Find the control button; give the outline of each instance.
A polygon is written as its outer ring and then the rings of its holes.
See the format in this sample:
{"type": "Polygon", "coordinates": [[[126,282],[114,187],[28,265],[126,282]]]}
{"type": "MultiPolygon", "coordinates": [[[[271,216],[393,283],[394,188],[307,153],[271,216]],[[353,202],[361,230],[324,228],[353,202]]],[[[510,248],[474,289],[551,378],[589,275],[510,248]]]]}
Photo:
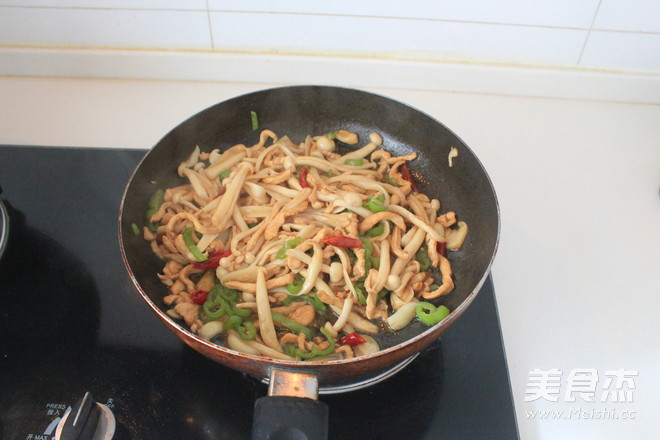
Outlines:
{"type": "Polygon", "coordinates": [[[114,434],[116,425],[114,416],[111,410],[106,406],[99,403],[95,402],[91,394],[87,391],[84,396],[75,403],[71,409],[67,411],[58,425],[56,431],[56,440],[111,440],[114,434]]]}

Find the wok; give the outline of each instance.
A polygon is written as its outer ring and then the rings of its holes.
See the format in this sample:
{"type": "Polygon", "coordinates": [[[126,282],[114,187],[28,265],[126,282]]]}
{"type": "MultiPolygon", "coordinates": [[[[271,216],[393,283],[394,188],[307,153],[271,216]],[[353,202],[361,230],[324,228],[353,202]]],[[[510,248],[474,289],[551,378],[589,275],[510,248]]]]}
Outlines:
{"type": "Polygon", "coordinates": [[[188,345],[210,359],[258,378],[269,378],[273,372],[292,372],[294,383],[309,378],[321,385],[368,376],[405,362],[433,342],[456,321],[474,299],[488,274],[497,248],[499,235],[499,207],[490,179],[479,160],[463,141],[437,120],[407,105],[385,97],[358,90],[325,86],[293,86],[263,90],[230,99],[197,113],[170,131],[141,160],[129,181],[122,200],[119,216],[119,240],[124,263],[139,293],[164,324],[188,345]],[[300,142],[309,134],[320,134],[345,129],[358,133],[361,146],[373,131],[383,136],[383,147],[396,156],[416,151],[419,157],[409,164],[421,192],[441,201],[441,211],[454,210],[469,226],[468,236],[462,248],[449,254],[455,283],[455,290],[435,303],[446,305],[452,312],[446,319],[430,328],[416,322],[380,341],[384,350],[368,356],[334,361],[301,362],[277,360],[240,353],[204,340],[168,316],[162,298],[169,292],[155,275],[162,270],[162,261],[155,257],[147,243],[132,232],[131,224],[143,225],[149,199],[157,188],[173,187],[182,183],[176,172],[178,164],[186,159],[197,144],[203,152],[215,148],[226,149],[238,143],[254,145],[261,129],[271,129],[280,136],[287,134],[295,142],[300,142]],[[452,167],[448,167],[448,156],[451,146],[459,150],[452,167]],[[259,130],[252,130],[250,116],[252,110],[258,115],[259,130]]]}

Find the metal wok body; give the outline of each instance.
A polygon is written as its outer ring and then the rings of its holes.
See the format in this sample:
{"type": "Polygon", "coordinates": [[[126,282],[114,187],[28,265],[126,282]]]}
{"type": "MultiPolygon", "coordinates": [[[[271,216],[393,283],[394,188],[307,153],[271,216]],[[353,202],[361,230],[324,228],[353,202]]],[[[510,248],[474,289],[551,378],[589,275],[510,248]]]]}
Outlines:
{"type": "Polygon", "coordinates": [[[499,207],[489,178],[476,156],[458,137],[438,121],[415,109],[391,99],[358,90],[321,86],[295,86],[263,90],[234,98],[215,105],[191,117],[172,130],[148,152],[136,169],[126,188],[119,215],[119,241],[125,265],[140,294],[165,325],[187,344],[205,356],[224,365],[260,378],[267,378],[272,367],[309,372],[316,375],[320,385],[376,373],[402,362],[422,350],[437,339],[469,306],[487,277],[497,248],[499,233],[499,207]],[[358,133],[361,145],[367,142],[369,133],[378,132],[383,138],[383,147],[396,156],[416,151],[419,157],[409,164],[421,192],[441,201],[441,211],[454,210],[469,226],[468,237],[461,250],[449,253],[456,287],[454,291],[439,301],[453,312],[444,321],[430,328],[416,322],[389,337],[389,347],[372,355],[337,361],[315,362],[282,361],[240,353],[204,340],[188,330],[184,324],[169,317],[162,299],[169,292],[156,275],[164,265],[152,252],[146,241],[134,235],[131,224],[143,225],[149,199],[156,189],[177,186],[183,182],[176,173],[177,166],[188,157],[197,144],[203,152],[216,148],[225,149],[239,143],[250,145],[257,143],[260,129],[271,129],[280,136],[287,134],[294,142],[300,142],[309,134],[315,135],[345,129],[358,133]],[[448,167],[448,156],[451,146],[457,148],[458,154],[452,167],[448,167]],[[252,130],[250,115],[251,110],[258,114],[259,130],[252,130]]]}

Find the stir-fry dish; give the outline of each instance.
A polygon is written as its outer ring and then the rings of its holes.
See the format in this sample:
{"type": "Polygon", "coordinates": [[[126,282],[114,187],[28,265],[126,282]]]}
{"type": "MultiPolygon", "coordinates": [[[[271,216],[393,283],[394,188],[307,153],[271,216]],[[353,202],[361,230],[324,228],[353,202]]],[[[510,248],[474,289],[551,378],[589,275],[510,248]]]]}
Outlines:
{"type": "Polygon", "coordinates": [[[177,166],[182,186],[156,190],[149,204],[143,235],[156,255],[166,262],[158,276],[171,292],[163,298],[170,316],[181,320],[200,337],[243,353],[278,359],[315,361],[352,358],[381,350],[374,334],[398,331],[416,320],[432,326],[449,315],[449,309],[430,302],[452,291],[454,284],[447,251],[462,247],[468,228],[452,211],[441,213],[440,201],[420,193],[407,163],[416,159],[416,153],[393,157],[382,145],[382,136],[373,132],[360,148],[357,134],[344,130],[313,136],[296,143],[269,130],[261,130],[258,143],[250,147],[240,144],[223,151],[201,152],[197,146],[187,160],[177,166]],[[341,155],[337,145],[351,146],[341,155]]]}

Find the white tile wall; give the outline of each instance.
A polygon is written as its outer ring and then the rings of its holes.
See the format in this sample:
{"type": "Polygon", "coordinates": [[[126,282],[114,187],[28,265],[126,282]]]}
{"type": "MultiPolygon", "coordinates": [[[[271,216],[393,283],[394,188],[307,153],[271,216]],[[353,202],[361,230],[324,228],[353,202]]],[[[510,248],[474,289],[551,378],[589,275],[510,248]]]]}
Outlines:
{"type": "Polygon", "coordinates": [[[591,31],[580,64],[587,66],[597,66],[614,70],[619,69],[623,66],[630,69],[660,71],[660,33],[652,34],[631,33],[600,31],[591,31]]]}
{"type": "Polygon", "coordinates": [[[230,0],[208,0],[210,11],[227,11],[293,13],[331,15],[350,15],[364,17],[415,18],[451,21],[525,25],[529,26],[588,27],[592,22],[599,0],[505,0],[501,1],[483,0],[415,0],[383,2],[382,0],[337,0],[330,2],[316,2],[305,0],[291,0],[284,2],[268,0],[252,0],[248,2],[238,2],[230,0]]]}
{"type": "Polygon", "coordinates": [[[41,47],[104,49],[108,48],[188,51],[279,53],[283,54],[364,56],[382,58],[481,63],[587,69],[608,69],[635,72],[660,72],[660,0],[472,0],[408,0],[404,2],[360,1],[338,0],[331,2],[253,0],[246,2],[223,0],[0,0],[0,48],[41,47]]]}
{"type": "Polygon", "coordinates": [[[32,46],[121,48],[195,49],[211,49],[211,42],[207,13],[202,11],[104,9],[72,8],[58,8],[54,9],[5,7],[0,9],[0,42],[5,45],[32,46]]]}
{"type": "Polygon", "coordinates": [[[660,1],[656,0],[603,0],[598,12],[594,25],[594,29],[620,31],[660,33],[660,1]]]}
{"type": "Polygon", "coordinates": [[[0,0],[0,6],[34,7],[57,8],[75,8],[98,9],[136,9],[177,10],[194,10],[207,11],[207,5],[206,0],[0,0]]]}
{"type": "Polygon", "coordinates": [[[587,34],[586,30],[561,29],[545,27],[517,26],[478,23],[411,19],[372,18],[366,19],[354,16],[217,12],[211,12],[211,23],[215,49],[223,50],[280,52],[297,53],[316,53],[336,55],[352,55],[383,56],[402,59],[438,60],[505,63],[514,61],[522,63],[565,65],[574,64],[578,58],[587,34]]]}

